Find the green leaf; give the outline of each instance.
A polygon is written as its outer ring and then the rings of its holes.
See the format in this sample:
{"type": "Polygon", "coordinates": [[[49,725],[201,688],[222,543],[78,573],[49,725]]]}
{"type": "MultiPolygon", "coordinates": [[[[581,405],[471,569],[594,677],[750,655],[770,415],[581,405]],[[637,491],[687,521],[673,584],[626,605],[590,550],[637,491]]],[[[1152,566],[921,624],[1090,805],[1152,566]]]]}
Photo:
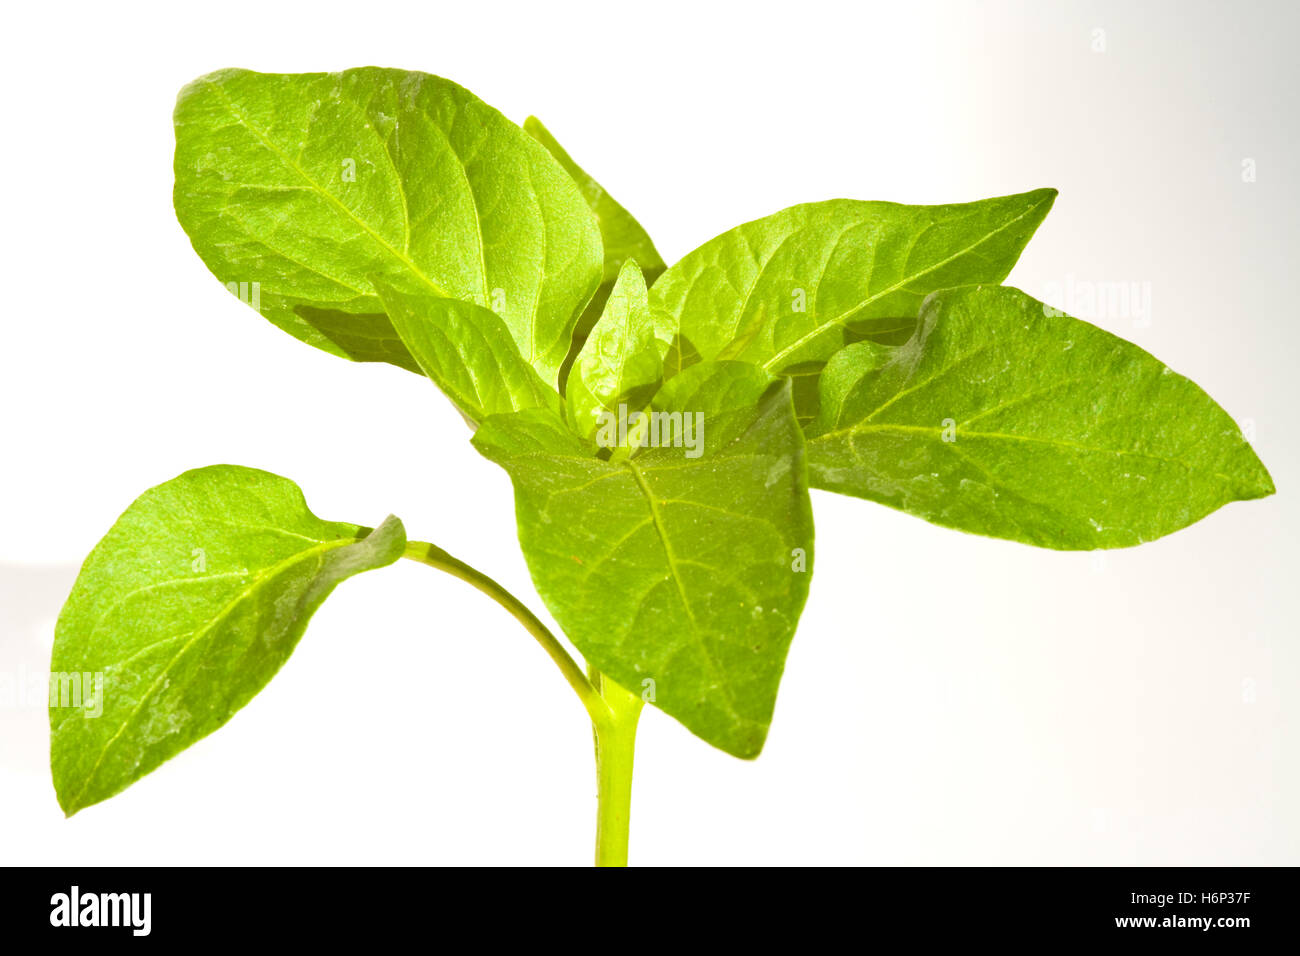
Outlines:
{"type": "Polygon", "coordinates": [[[845,403],[858,385],[900,354],[900,349],[871,341],[863,341],[846,346],[835,354],[825,365],[818,378],[818,414],[814,422],[805,426],[805,434],[811,437],[833,428],[841,421],[852,417],[853,412],[845,409],[845,403]]]}
{"type": "Polygon", "coordinates": [[[267,472],[232,466],[215,466],[188,472],[146,492],[131,505],[88,557],[58,620],[51,672],[68,687],[69,675],[82,675],[82,690],[103,678],[93,703],[51,707],[51,763],[58,800],[67,815],[112,796],[225,723],[271,679],[292,651],[313,613],[339,582],[359,572],[393,563],[402,553],[406,540],[401,522],[391,517],[375,530],[320,520],[309,511],[296,484],[267,472]]]}
{"type": "Polygon", "coordinates": [[[627,260],[635,260],[641,267],[649,283],[665,270],[665,264],[647,233],[637,220],[594,179],[574,161],[539,119],[530,115],[523,125],[524,130],[544,147],[574,180],[597,219],[604,247],[604,281],[612,287],[627,260]]]}
{"type": "Polygon", "coordinates": [[[558,412],[561,406],[558,394],[525,362],[503,321],[495,313],[469,302],[401,292],[378,278],[374,283],[395,330],[424,373],[433,380],[474,425],[490,415],[543,406],[558,412]]]}
{"type": "Polygon", "coordinates": [[[707,418],[731,411],[752,408],[777,378],[756,366],[736,361],[702,362],[690,367],[664,384],[652,399],[652,407],[675,410],[692,409],[702,411],[707,418]]]}
{"type": "Polygon", "coordinates": [[[949,527],[1059,549],[1115,548],[1140,544],[1191,524],[1228,502],[1272,494],[1273,481],[1228,414],[1199,387],[1136,346],[1083,321],[1066,316],[1009,287],[972,287],[939,292],[925,300],[916,337],[898,349],[852,347],[833,358],[823,378],[822,415],[807,444],[813,485],[877,501],[949,527]]]}
{"type": "Polygon", "coordinates": [[[255,300],[265,317],[300,339],[339,356],[411,367],[415,364],[393,350],[393,336],[378,318],[384,311],[370,279],[377,274],[407,292],[466,301],[499,313],[525,358],[552,384],[568,351],[574,323],[600,281],[602,254],[598,226],[573,180],[548,153],[514,124],[455,83],[428,74],[366,67],[340,73],[268,74],[228,69],[202,77],[183,89],[176,104],[175,208],[201,259],[221,279],[255,300]]]}
{"type": "Polygon", "coordinates": [[[1055,190],[1043,189],[1027,193],[957,205],[911,206],[882,202],[835,200],[795,206],[735,228],[707,242],[667,270],[652,287],[650,297],[669,378],[695,361],[738,359],[802,379],[796,390],[796,409],[802,423],[816,417],[816,380],[825,361],[846,344],[863,339],[897,340],[910,334],[920,303],[928,292],[957,285],[1003,280],[1055,199],[1055,190]]]}
{"type": "Polygon", "coordinates": [[[727,442],[749,427],[755,407],[778,379],[756,366],[736,361],[720,361],[693,365],[665,383],[652,399],[651,409],[656,411],[679,412],[697,412],[703,414],[708,427],[710,441],[727,442]]]}
{"type": "Polygon", "coordinates": [[[786,654],[807,594],[812,558],[813,528],[804,467],[802,435],[794,419],[788,383],[781,383],[745,410],[746,426],[739,429],[704,418],[699,458],[687,447],[660,446],[645,448],[617,464],[592,457],[594,448],[566,430],[557,417],[535,410],[487,419],[473,440],[479,451],[508,470],[514,483],[520,541],[534,581],[548,608],[590,664],[626,688],[653,697],[653,702],[711,744],[739,757],[756,757],[765,739],[786,654]]]}
{"type": "Polygon", "coordinates": [[[625,264],[633,260],[640,266],[647,284],[654,282],[666,267],[649,236],[639,222],[594,179],[574,161],[537,117],[529,116],[523,125],[524,130],[546,148],[575,181],[597,220],[604,248],[603,280],[577,323],[568,362],[560,373],[561,387],[566,388],[570,365],[604,310],[606,302],[625,264]]]}
{"type": "Polygon", "coordinates": [[[618,415],[620,404],[633,412],[644,408],[662,377],[662,362],[655,344],[654,327],[650,316],[644,277],[635,262],[627,261],[600,317],[579,353],[566,384],[567,409],[572,423],[581,435],[591,438],[606,415],[618,415]]]}
{"type": "Polygon", "coordinates": [[[364,362],[385,362],[418,374],[424,373],[401,340],[386,313],[349,313],[298,305],[295,313],[340,351],[336,353],[355,361],[364,362]]]}

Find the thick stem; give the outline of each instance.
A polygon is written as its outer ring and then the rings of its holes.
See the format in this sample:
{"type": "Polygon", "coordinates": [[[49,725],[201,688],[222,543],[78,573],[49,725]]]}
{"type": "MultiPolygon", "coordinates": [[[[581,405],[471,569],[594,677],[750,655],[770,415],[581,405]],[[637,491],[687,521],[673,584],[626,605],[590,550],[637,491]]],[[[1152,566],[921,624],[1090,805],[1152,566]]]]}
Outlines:
{"type": "Polygon", "coordinates": [[[597,769],[598,797],[596,846],[595,862],[597,866],[627,866],[634,752],[636,729],[643,702],[640,696],[627,691],[593,669],[589,675],[608,707],[608,716],[593,722],[597,769]]]}

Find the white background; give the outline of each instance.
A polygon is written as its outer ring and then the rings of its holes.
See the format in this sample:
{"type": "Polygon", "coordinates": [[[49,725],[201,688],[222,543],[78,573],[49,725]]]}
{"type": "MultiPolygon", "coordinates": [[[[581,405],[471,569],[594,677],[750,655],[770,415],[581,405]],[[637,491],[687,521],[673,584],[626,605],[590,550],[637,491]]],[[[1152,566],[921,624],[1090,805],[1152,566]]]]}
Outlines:
{"type": "Polygon", "coordinates": [[[590,734],[583,711],[542,651],[496,606],[462,584],[411,563],[349,582],[325,605],[283,673],[227,726],[113,800],[64,821],[49,783],[43,702],[13,696],[13,683],[47,669],[53,621],[82,557],[140,490],[195,466],[225,461],[261,467],[297,479],[320,516],[374,525],[388,513],[506,583],[541,610],[516,545],[508,479],[469,447],[465,427],[430,383],[391,367],[354,365],[301,345],[228,295],[194,255],[171,210],[171,106],[182,83],[218,67],[300,72],[380,64],[453,77],[519,121],[532,111],[647,227],[670,262],[720,231],[792,203],[840,196],[922,203],[964,201],[1051,185],[1062,195],[1009,281],[1036,293],[1074,281],[1150,283],[1152,315],[1091,315],[1196,380],[1249,429],[1281,492],[1269,500],[1230,505],[1192,528],[1132,551],[1066,555],[960,534],[860,501],[815,492],[819,556],[810,602],[791,652],[767,750],[753,763],[716,752],[657,711],[644,715],[638,754],[631,859],[638,864],[1232,864],[1300,862],[1296,611],[1297,537],[1297,123],[1296,7],[1281,3],[872,4],[318,3],[259,3],[20,5],[6,11],[3,140],[5,306],[0,351],[0,669],[12,691],[0,711],[0,863],[585,863],[589,861],[595,796],[590,734]]]}

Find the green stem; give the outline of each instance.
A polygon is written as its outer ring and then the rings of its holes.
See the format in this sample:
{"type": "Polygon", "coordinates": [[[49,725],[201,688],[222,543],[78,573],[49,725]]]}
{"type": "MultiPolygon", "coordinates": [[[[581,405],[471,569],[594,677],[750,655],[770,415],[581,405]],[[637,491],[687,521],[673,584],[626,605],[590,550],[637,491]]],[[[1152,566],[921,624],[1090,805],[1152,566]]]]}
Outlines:
{"type": "Polygon", "coordinates": [[[621,867],[627,865],[634,750],[637,725],[643,702],[641,697],[628,691],[592,668],[591,678],[602,698],[608,706],[609,715],[603,720],[593,721],[597,769],[598,797],[596,848],[595,861],[597,866],[621,867]]]}
{"type": "Polygon", "coordinates": [[[493,599],[513,615],[538,642],[558,666],[583,703],[593,723],[606,718],[609,708],[596,688],[558,640],[531,610],[496,581],[430,543],[409,541],[403,556],[446,572],[470,584],[493,599]]]}
{"type": "Polygon", "coordinates": [[[402,556],[448,573],[472,585],[504,607],[529,631],[558,666],[585,706],[593,725],[597,768],[598,792],[596,866],[627,866],[633,760],[636,729],[643,702],[641,697],[626,690],[593,668],[586,676],[561,643],[529,608],[493,579],[430,543],[410,541],[402,556]]]}

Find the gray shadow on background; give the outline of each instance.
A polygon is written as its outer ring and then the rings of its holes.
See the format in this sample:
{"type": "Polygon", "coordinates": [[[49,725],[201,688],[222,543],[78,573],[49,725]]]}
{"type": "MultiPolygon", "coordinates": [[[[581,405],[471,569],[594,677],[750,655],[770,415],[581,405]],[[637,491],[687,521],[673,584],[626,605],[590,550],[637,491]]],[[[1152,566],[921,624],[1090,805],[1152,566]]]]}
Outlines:
{"type": "Polygon", "coordinates": [[[60,609],[71,589],[79,569],[73,565],[31,565],[0,562],[0,766],[26,773],[48,774],[48,677],[55,622],[60,609]]]}

